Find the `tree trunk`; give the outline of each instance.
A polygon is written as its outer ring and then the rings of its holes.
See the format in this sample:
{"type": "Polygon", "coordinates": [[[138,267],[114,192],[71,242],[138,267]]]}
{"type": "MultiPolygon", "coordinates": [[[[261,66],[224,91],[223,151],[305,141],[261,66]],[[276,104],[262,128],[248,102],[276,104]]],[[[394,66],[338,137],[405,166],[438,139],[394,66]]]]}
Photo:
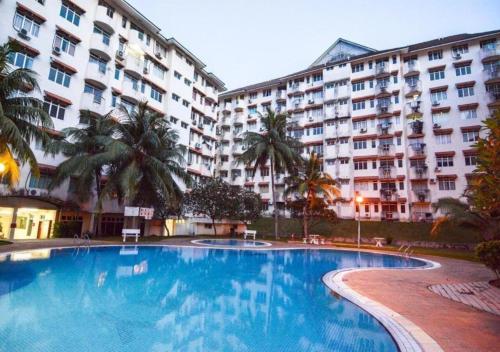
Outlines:
{"type": "Polygon", "coordinates": [[[308,236],[308,212],[307,214],[308,209],[307,205],[307,201],[306,200],[306,204],[303,209],[303,227],[304,237],[307,238],[308,236]]]}
{"type": "MultiPolygon", "coordinates": [[[[101,233],[101,208],[100,206],[96,209],[93,210],[97,210],[96,215],[95,227],[96,228],[92,229],[96,237],[98,237],[101,233]]],[[[95,174],[96,190],[97,197],[96,208],[99,201],[101,194],[100,176],[100,172],[97,170],[95,170],[95,174]]]]}
{"type": "Polygon", "coordinates": [[[166,223],[166,219],[163,219],[164,227],[167,233],[167,237],[170,237],[170,232],[166,223]]]}
{"type": "Polygon", "coordinates": [[[217,236],[216,226],[215,224],[215,220],[216,219],[212,218],[212,224],[214,232],[214,236],[217,236]]]}
{"type": "Polygon", "coordinates": [[[278,212],[276,200],[275,184],[274,179],[274,161],[272,157],[270,160],[271,175],[271,179],[272,199],[273,204],[274,220],[274,229],[275,239],[277,240],[279,239],[278,230],[278,212]]]}

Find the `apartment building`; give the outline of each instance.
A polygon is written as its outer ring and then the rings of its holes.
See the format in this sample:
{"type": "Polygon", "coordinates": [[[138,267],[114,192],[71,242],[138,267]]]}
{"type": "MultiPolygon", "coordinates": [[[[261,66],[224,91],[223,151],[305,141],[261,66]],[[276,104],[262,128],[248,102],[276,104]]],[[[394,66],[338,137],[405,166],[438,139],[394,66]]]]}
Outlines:
{"type": "MultiPolygon", "coordinates": [[[[50,133],[57,137],[65,127],[84,126],[89,122],[80,119],[80,111],[88,110],[95,114],[104,115],[111,111],[120,119],[119,105],[130,111],[141,101],[147,100],[150,109],[163,115],[179,133],[179,142],[186,147],[187,170],[195,179],[212,176],[214,169],[218,93],[224,90],[224,83],[215,75],[207,71],[204,63],[174,38],[164,36],[158,27],[124,0],[2,0],[0,4],[0,42],[14,41],[23,48],[9,59],[13,65],[33,69],[37,74],[41,92],[30,92],[44,101],[45,107],[53,120],[54,128],[50,133]]],[[[49,194],[47,188],[56,167],[63,159],[62,154],[54,157],[44,155],[39,146],[33,145],[41,173],[39,178],[32,176],[27,165],[23,166],[21,180],[14,193],[1,185],[0,212],[0,235],[12,238],[44,238],[51,235],[54,221],[80,221],[85,229],[89,228],[89,215],[94,199],[85,204],[75,204],[70,188],[71,181],[49,194]]],[[[119,234],[123,225],[123,209],[111,200],[104,205],[103,227],[106,233],[119,234]]]]}
{"type": "Polygon", "coordinates": [[[323,169],[338,181],[342,196],[333,207],[341,218],[353,218],[357,214],[354,199],[358,193],[365,199],[358,209],[362,219],[414,221],[429,220],[433,218],[432,202],[444,197],[460,197],[472,175],[476,162],[476,152],[472,146],[482,134],[481,121],[500,106],[500,30],[476,34],[461,34],[386,50],[375,50],[340,38],[306,69],[283,77],[225,92],[219,95],[219,121],[220,143],[217,154],[217,174],[228,181],[261,194],[270,214],[275,206],[284,210],[284,175],[278,175],[276,188],[278,193],[277,205],[271,203],[269,167],[260,168],[255,174],[235,160],[247,148],[242,142],[245,131],[261,132],[260,115],[265,115],[268,108],[289,115],[288,133],[304,142],[304,157],[314,151],[323,157],[323,169]]]}

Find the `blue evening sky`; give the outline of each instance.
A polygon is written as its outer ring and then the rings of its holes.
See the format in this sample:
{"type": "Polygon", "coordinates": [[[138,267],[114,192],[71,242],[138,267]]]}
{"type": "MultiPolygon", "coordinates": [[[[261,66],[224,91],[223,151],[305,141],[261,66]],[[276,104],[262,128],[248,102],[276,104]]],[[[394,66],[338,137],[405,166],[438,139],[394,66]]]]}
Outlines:
{"type": "Polygon", "coordinates": [[[165,36],[174,37],[207,64],[207,69],[220,77],[230,89],[274,78],[306,68],[310,64],[339,37],[344,38],[377,49],[386,49],[465,32],[470,33],[500,29],[500,0],[422,0],[418,1],[390,0],[371,1],[367,0],[212,0],[129,0],[130,3],[161,28],[165,36]]]}

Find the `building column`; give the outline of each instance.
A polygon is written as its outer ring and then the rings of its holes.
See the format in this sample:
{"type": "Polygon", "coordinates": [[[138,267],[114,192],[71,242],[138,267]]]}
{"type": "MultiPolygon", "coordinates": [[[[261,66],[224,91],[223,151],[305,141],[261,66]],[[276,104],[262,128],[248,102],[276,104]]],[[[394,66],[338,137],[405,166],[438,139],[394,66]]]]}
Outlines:
{"type": "Polygon", "coordinates": [[[9,240],[13,240],[17,224],[16,225],[17,219],[17,215],[18,209],[16,206],[13,211],[13,212],[10,229],[9,234],[9,240]]]}

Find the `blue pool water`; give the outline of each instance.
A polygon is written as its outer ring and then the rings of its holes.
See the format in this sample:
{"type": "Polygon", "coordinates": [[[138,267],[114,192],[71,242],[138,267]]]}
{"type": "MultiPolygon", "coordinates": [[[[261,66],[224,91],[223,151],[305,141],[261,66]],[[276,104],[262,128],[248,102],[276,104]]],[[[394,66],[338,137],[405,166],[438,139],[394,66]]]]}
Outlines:
{"type": "Polygon", "coordinates": [[[201,240],[197,240],[191,241],[194,243],[204,245],[217,246],[240,247],[267,247],[272,245],[268,242],[249,240],[225,239],[203,239],[201,240]]]}
{"type": "Polygon", "coordinates": [[[335,295],[322,283],[322,277],[327,271],[348,267],[404,267],[425,265],[417,260],[407,261],[398,257],[352,252],[324,250],[225,250],[208,248],[153,247],[101,247],[88,250],[65,249],[0,257],[0,352],[71,351],[151,351],[155,352],[180,351],[350,351],[398,351],[389,333],[374,318],[350,302],[335,295]]]}

